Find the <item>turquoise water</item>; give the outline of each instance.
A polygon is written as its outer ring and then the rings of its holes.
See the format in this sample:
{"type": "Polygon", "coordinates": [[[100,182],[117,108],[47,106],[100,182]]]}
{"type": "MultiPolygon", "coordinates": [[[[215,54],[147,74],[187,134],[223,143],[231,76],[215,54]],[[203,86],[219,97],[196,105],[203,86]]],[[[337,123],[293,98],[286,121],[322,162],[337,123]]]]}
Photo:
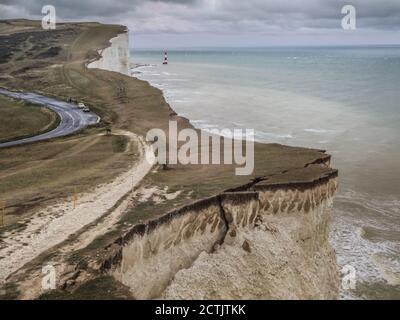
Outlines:
{"type": "Polygon", "coordinates": [[[189,118],[194,125],[202,129],[219,128],[255,128],[257,140],[324,149],[334,156],[333,166],[340,169],[340,191],[336,199],[331,240],[338,253],[339,266],[350,264],[356,269],[357,290],[342,291],[343,298],[400,298],[400,47],[309,47],[302,48],[234,49],[205,49],[169,51],[169,65],[162,66],[163,52],[155,51],[132,51],[130,63],[143,65],[133,69],[134,75],[162,89],[169,103],[181,115],[189,118]]]}

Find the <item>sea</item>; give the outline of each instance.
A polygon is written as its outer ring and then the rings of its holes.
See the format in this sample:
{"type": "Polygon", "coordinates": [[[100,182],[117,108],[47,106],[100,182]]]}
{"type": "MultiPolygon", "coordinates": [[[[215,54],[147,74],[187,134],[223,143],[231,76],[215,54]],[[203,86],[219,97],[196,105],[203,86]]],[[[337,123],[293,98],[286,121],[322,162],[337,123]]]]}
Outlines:
{"type": "Polygon", "coordinates": [[[400,46],[360,46],[356,47],[282,47],[260,48],[193,48],[168,50],[168,65],[163,65],[164,50],[131,50],[131,71],[133,76],[148,81],[154,86],[162,90],[167,100],[178,114],[189,119],[194,126],[203,129],[243,128],[254,129],[256,141],[324,149],[333,156],[332,166],[340,170],[340,188],[335,200],[330,240],[336,251],[339,267],[342,273],[341,299],[400,299],[400,46]]]}

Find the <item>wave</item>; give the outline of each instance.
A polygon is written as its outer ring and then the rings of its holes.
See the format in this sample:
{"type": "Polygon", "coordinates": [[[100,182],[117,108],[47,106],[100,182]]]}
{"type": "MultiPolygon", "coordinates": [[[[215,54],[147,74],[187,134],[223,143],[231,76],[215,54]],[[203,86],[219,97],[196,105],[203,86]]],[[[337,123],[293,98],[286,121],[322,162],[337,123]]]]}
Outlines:
{"type": "MultiPolygon", "coordinates": [[[[339,268],[350,265],[356,269],[356,275],[357,287],[380,285],[392,285],[398,281],[400,276],[400,236],[398,229],[400,218],[398,200],[394,199],[372,199],[370,195],[352,190],[345,190],[338,194],[335,201],[334,212],[330,241],[336,249],[339,268]]],[[[341,296],[345,299],[353,299],[360,298],[360,293],[356,291],[346,291],[342,289],[341,296]]]]}
{"type": "Polygon", "coordinates": [[[400,286],[400,260],[398,256],[391,255],[386,253],[378,253],[372,255],[371,259],[375,264],[381,271],[384,278],[389,285],[396,286],[400,286]]]}
{"type": "Polygon", "coordinates": [[[316,129],[310,128],[308,129],[304,129],[305,132],[316,133],[335,133],[335,131],[334,130],[320,129],[316,129]]]}
{"type": "Polygon", "coordinates": [[[259,141],[262,141],[266,139],[293,139],[294,137],[292,133],[281,133],[263,132],[257,131],[255,134],[255,139],[259,138],[259,141]]]}

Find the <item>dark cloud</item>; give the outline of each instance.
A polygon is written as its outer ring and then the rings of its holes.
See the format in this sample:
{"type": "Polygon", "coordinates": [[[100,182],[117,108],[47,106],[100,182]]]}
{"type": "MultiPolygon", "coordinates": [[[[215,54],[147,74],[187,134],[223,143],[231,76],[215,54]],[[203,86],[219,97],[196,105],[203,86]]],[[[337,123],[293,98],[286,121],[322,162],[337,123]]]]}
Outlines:
{"type": "Polygon", "coordinates": [[[4,3],[22,11],[28,12],[30,15],[35,16],[40,15],[42,7],[49,4],[53,5],[57,10],[57,15],[62,18],[71,19],[76,19],[97,16],[101,19],[102,18],[116,16],[131,9],[141,1],[130,0],[132,1],[120,0],[109,1],[95,0],[11,0],[0,0],[0,4],[4,3]]]}
{"type": "Polygon", "coordinates": [[[249,0],[93,0],[0,0],[0,17],[6,18],[23,17],[27,18],[40,17],[42,5],[53,4],[57,11],[57,17],[61,20],[94,20],[109,23],[127,24],[136,34],[195,34],[206,33],[211,34],[248,33],[311,32],[319,32],[323,30],[335,30],[340,29],[342,16],[341,9],[346,4],[354,5],[357,11],[357,27],[364,30],[400,30],[400,0],[249,0]]]}
{"type": "Polygon", "coordinates": [[[106,18],[116,17],[120,14],[133,11],[144,3],[147,2],[188,5],[194,4],[198,0],[111,0],[113,1],[107,0],[0,0],[0,5],[2,4],[26,11],[33,15],[39,15],[42,7],[49,4],[55,6],[60,17],[68,19],[81,18],[97,16],[101,19],[106,18]]]}

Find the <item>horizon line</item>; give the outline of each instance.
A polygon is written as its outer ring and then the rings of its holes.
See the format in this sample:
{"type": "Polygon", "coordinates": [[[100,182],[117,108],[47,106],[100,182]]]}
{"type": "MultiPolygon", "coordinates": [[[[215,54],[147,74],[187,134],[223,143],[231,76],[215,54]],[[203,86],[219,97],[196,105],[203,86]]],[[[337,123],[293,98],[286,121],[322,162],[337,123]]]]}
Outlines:
{"type": "Polygon", "coordinates": [[[310,44],[298,45],[294,44],[282,45],[253,46],[249,45],[243,46],[233,46],[229,45],[223,46],[192,46],[172,47],[168,48],[164,47],[129,47],[130,51],[135,50],[180,50],[203,49],[258,49],[281,48],[345,48],[378,47],[400,47],[400,43],[389,43],[385,44],[310,44]]]}

